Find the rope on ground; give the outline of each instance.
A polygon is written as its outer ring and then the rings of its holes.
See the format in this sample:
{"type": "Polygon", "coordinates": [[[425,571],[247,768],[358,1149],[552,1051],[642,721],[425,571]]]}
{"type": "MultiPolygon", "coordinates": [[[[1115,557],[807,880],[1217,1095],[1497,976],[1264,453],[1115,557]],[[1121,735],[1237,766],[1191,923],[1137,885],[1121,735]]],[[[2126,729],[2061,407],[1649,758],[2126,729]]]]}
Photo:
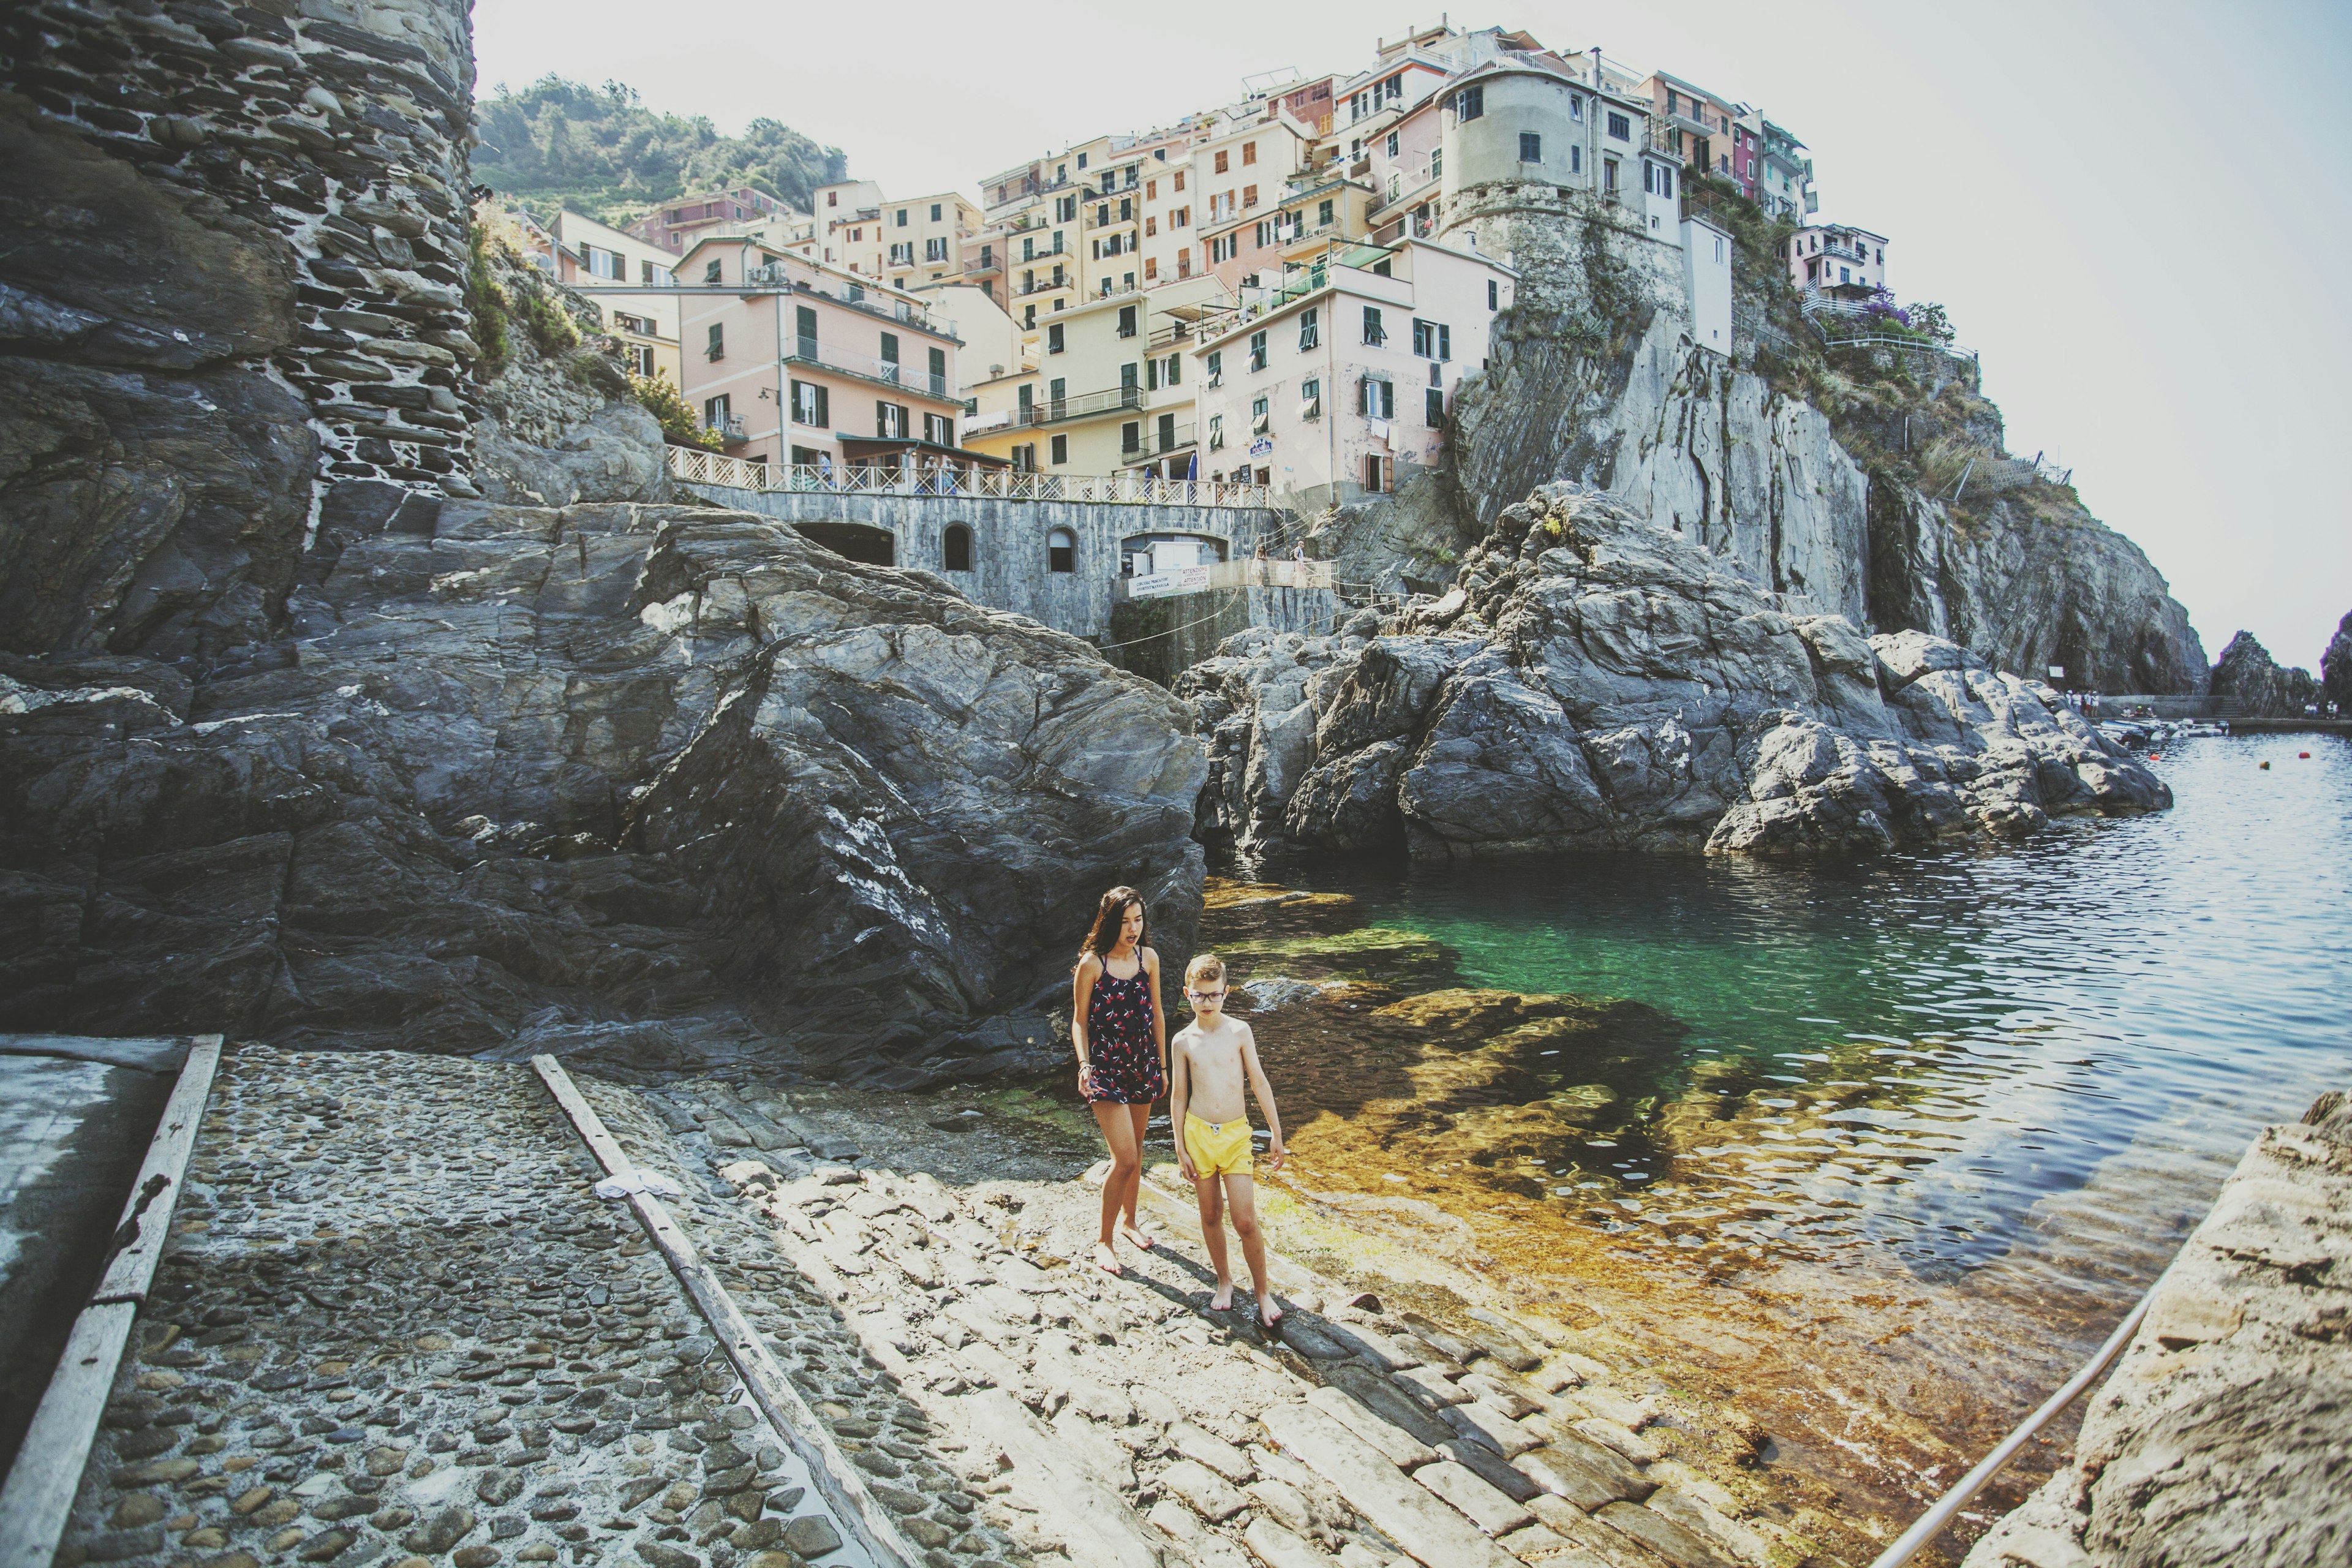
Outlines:
{"type": "MultiPolygon", "coordinates": [[[[1098,651],[1108,651],[1148,642],[1220,619],[1237,601],[1229,597],[1219,609],[1208,616],[1137,638],[1116,643],[1094,645],[1098,651]]],[[[1226,588],[1213,591],[1242,595],[1247,590],[1241,588],[1226,588]]]]}

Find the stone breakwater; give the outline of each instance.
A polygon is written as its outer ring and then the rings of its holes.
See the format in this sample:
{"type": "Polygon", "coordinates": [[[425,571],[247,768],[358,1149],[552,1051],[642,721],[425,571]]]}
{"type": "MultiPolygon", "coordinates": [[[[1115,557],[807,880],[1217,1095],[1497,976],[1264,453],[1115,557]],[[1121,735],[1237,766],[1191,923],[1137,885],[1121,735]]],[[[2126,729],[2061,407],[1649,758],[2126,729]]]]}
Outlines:
{"type": "Polygon", "coordinates": [[[1330,638],[1244,633],[1178,681],[1209,742],[1211,771],[1199,812],[1202,837],[1252,854],[1289,847],[1360,850],[1398,843],[1423,858],[1471,858],[1586,848],[1790,854],[1853,854],[1976,836],[2021,838],[2063,815],[2136,813],[2169,805],[2168,788],[2038,682],[1995,670],[1958,645],[1916,631],[1866,638],[1843,616],[1790,614],[1739,569],[1690,537],[1636,518],[1598,492],[1556,484],[1504,510],[1445,595],[1388,616],[1364,610],[1330,638]]]}
{"type": "Polygon", "coordinates": [[[2347,1447],[2352,1444],[2352,1373],[2345,1352],[2352,1321],[2352,1112],[2342,1091],[2329,1091],[2298,1122],[2265,1128],[2154,1291],[2147,1320],[2085,1412],[2073,1462],[1982,1539],[1965,1559],[1969,1568],[2096,1568],[2148,1563],[2221,1563],[2263,1568],[2342,1562],[2352,1556],[2352,1507],[2344,1495],[2347,1447]]]}

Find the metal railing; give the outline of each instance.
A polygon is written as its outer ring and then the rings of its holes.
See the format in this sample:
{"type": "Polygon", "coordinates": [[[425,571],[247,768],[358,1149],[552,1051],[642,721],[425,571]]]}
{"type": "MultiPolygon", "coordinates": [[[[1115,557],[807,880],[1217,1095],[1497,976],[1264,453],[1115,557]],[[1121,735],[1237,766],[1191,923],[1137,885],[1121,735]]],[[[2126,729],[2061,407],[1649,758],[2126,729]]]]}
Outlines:
{"type": "Polygon", "coordinates": [[[1130,462],[1150,460],[1193,446],[1195,439],[1195,426],[1184,425],[1164,433],[1153,426],[1141,430],[1137,446],[1123,447],[1121,460],[1130,462]]]}
{"type": "Polygon", "coordinates": [[[788,340],[792,351],[786,356],[788,363],[804,363],[936,398],[956,400],[946,373],[933,374],[922,368],[822,345],[814,339],[797,337],[788,340]]]}
{"type": "Polygon", "coordinates": [[[1272,508],[1270,486],[1223,480],[1161,479],[1130,472],[1104,476],[1024,473],[999,468],[942,468],[760,464],[690,447],[672,446],[667,449],[669,473],[682,482],[754,491],[981,499],[1214,508],[1272,508]]]}
{"type": "Polygon", "coordinates": [[[1339,585],[1333,562],[1244,558],[1161,573],[1144,574],[1120,580],[1115,595],[1122,599],[1167,596],[1221,589],[1243,588],[1253,586],[1336,590],[1339,585]],[[1141,595],[1132,591],[1139,581],[1145,586],[1141,595]]]}
{"type": "Polygon", "coordinates": [[[1123,385],[1116,388],[1055,398],[1050,397],[1024,405],[1017,405],[1013,414],[1013,423],[1024,426],[1040,426],[1115,411],[1139,410],[1144,406],[1145,391],[1139,385],[1123,385]]]}

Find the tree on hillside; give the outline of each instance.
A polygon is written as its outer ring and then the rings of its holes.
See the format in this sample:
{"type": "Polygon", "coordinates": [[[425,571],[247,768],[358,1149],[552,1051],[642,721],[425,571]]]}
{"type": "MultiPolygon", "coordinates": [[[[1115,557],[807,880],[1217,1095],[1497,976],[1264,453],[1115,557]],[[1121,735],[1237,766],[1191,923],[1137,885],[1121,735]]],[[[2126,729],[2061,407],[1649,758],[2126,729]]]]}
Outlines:
{"type": "Polygon", "coordinates": [[[476,177],[545,221],[565,205],[601,221],[624,224],[652,206],[695,189],[751,184],[806,210],[815,187],[845,177],[845,157],[769,117],[752,121],[740,137],[720,136],[708,119],[655,112],[625,84],[610,80],[600,89],[551,75],[518,92],[501,85],[477,107],[481,142],[472,160],[476,177]]]}

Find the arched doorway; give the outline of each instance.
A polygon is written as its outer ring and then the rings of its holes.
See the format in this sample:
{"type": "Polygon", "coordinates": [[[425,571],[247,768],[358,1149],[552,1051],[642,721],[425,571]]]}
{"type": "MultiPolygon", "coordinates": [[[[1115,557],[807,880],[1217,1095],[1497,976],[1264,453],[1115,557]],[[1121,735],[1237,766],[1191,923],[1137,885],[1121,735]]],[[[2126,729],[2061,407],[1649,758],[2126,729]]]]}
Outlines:
{"type": "Polygon", "coordinates": [[[950,523],[943,531],[941,552],[943,570],[954,573],[970,573],[972,569],[973,533],[970,526],[961,523],[950,523]]]}

